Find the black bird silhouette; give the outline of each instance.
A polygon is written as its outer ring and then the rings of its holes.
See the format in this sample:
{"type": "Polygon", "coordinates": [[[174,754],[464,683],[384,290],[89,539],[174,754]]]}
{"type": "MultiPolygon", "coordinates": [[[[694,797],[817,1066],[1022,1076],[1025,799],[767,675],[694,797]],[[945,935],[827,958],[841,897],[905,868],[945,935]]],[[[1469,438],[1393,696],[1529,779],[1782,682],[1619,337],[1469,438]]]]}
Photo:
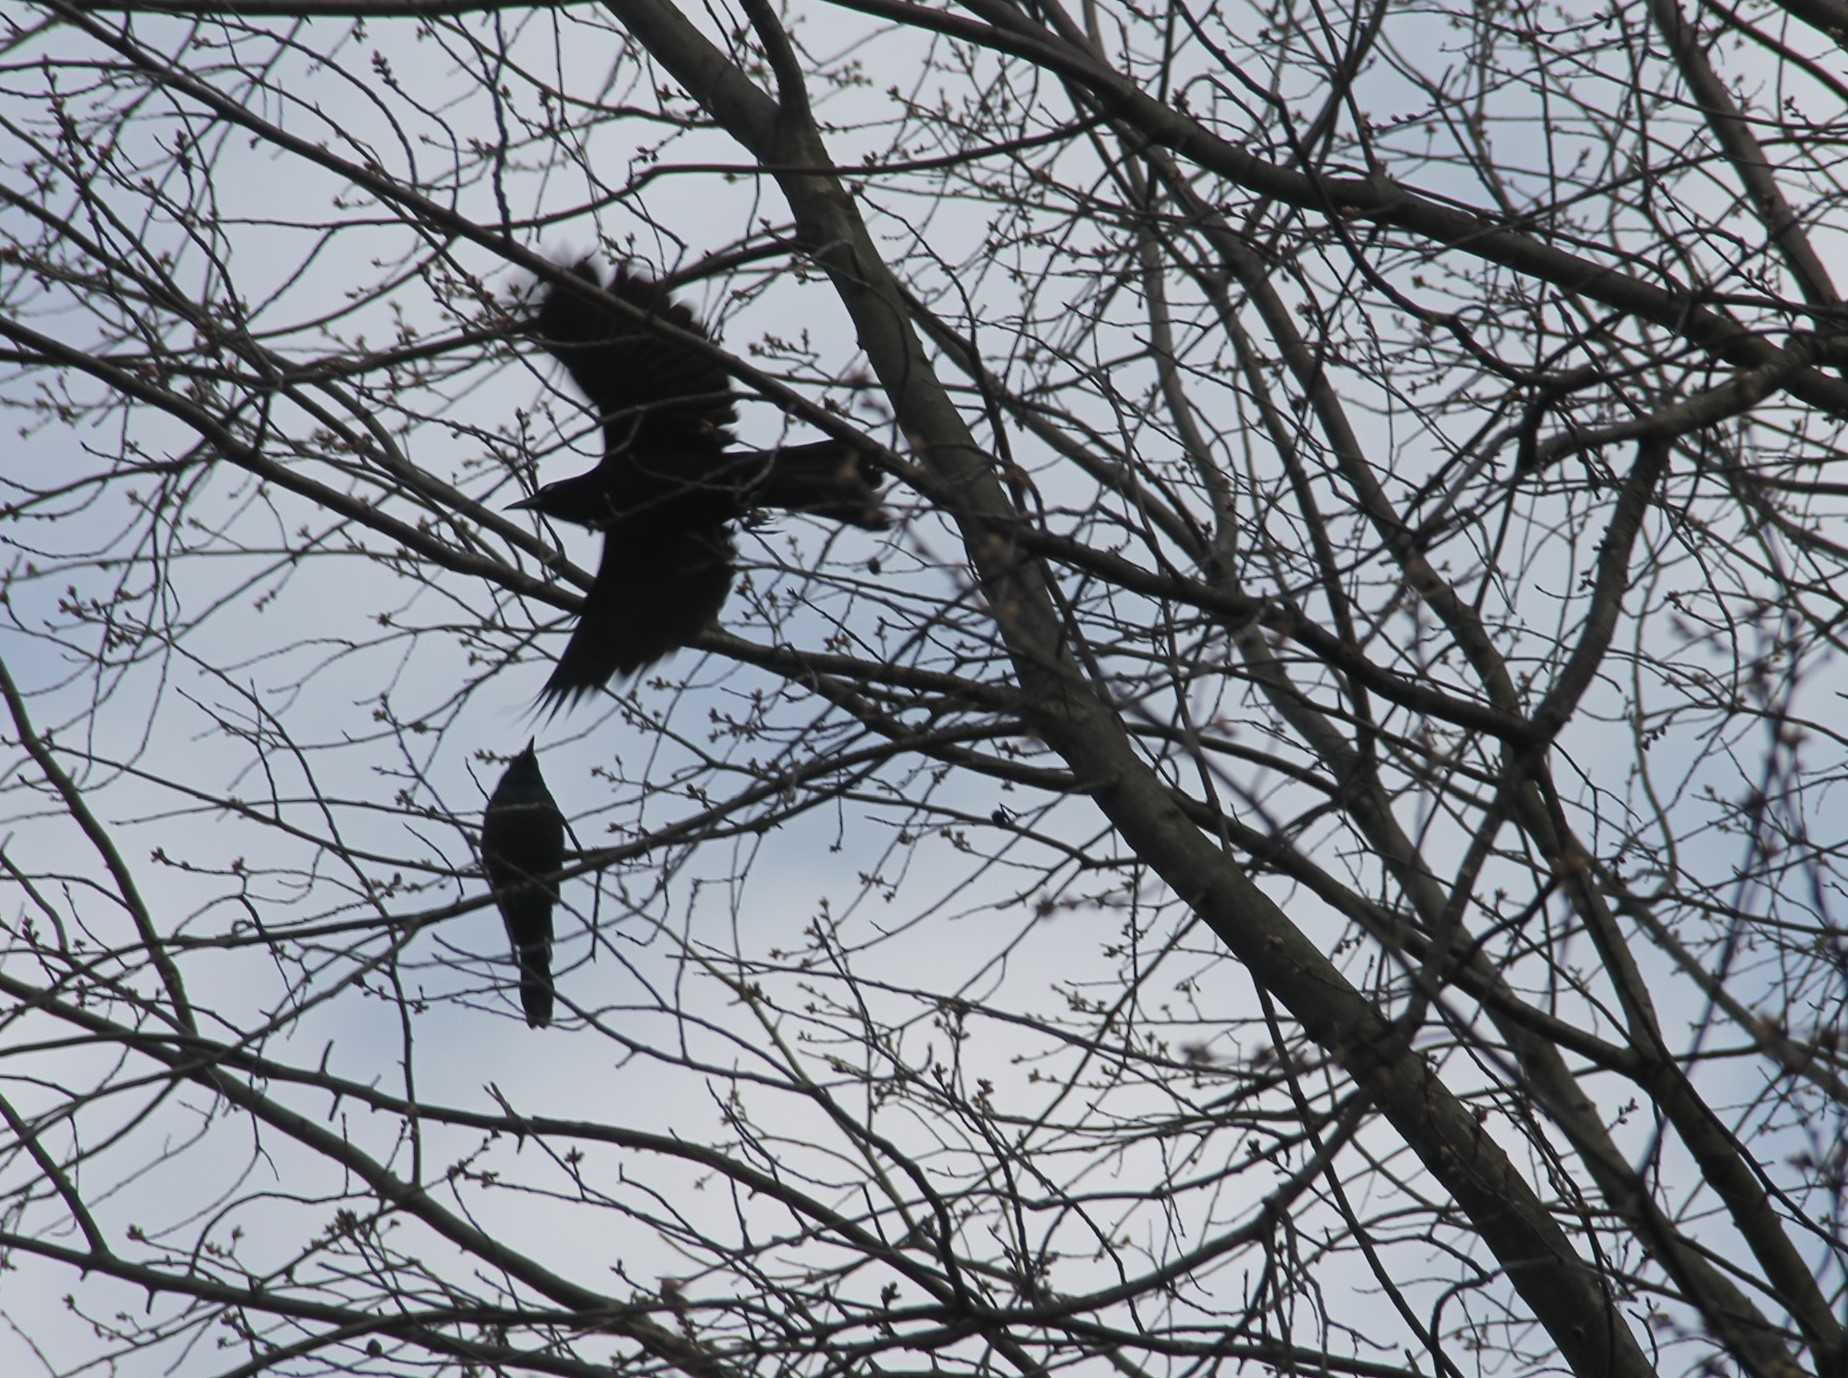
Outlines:
{"type": "Polygon", "coordinates": [[[521,1000],[529,1027],[544,1027],[551,1022],[554,995],[551,971],[552,913],[559,894],[554,876],[563,864],[565,833],[563,817],[547,787],[537,760],[532,740],[511,761],[491,795],[483,817],[481,843],[483,865],[501,913],[519,970],[521,1000]]]}
{"type": "Polygon", "coordinates": [[[805,512],[875,531],[889,524],[878,497],[878,473],[853,447],[832,439],[765,451],[735,448],[731,427],[737,419],[730,377],[709,352],[660,332],[660,322],[707,341],[709,335],[661,284],[621,264],[606,285],[588,257],[570,271],[644,313],[644,320],[601,306],[562,284],[549,285],[526,328],[566,369],[600,419],[604,435],[603,459],[583,474],[544,486],[533,497],[513,506],[604,532],[604,548],[585,609],[539,698],[555,710],[595,691],[617,674],[632,674],[687,644],[716,619],[733,585],[736,556],[729,525],[757,507],[805,512]]]}

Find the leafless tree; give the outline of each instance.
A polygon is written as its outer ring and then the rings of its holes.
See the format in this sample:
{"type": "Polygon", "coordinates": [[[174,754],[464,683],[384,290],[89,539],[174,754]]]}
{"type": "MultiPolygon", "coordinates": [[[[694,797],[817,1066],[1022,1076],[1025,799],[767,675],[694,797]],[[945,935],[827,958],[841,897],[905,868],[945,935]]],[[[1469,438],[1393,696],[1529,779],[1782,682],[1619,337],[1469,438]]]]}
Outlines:
{"type": "Polygon", "coordinates": [[[14,439],[0,468],[0,789],[0,1248],[6,1372],[904,1374],[1750,1375],[1846,1374],[1844,931],[1847,319],[1832,277],[1848,225],[1844,0],[1564,5],[1093,4],[415,0],[42,0],[5,11],[0,338],[14,439]],[[541,764],[571,824],[551,1029],[527,1030],[477,850],[481,809],[588,584],[589,541],[506,508],[595,453],[597,428],[564,376],[516,330],[522,295],[575,252],[638,261],[698,311],[741,394],[751,443],[834,434],[891,475],[884,536],[788,517],[739,532],[744,578],[698,647],[538,729],[541,764]]]}

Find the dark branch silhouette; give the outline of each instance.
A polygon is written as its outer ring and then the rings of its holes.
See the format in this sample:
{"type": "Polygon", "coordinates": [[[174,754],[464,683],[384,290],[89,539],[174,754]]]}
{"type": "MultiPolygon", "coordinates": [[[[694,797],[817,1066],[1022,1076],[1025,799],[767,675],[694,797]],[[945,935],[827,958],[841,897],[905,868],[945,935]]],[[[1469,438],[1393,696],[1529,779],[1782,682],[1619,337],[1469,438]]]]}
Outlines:
{"type": "Polygon", "coordinates": [[[564,863],[565,823],[539,768],[532,741],[513,758],[490,797],[483,819],[481,845],[483,864],[505,924],[519,970],[522,1005],[530,1027],[544,1027],[551,1022],[554,995],[551,972],[552,912],[559,895],[554,877],[564,863]]]}
{"type": "Polygon", "coordinates": [[[736,420],[731,379],[713,352],[661,331],[660,324],[709,340],[701,325],[656,282],[620,264],[606,286],[589,258],[573,267],[573,274],[644,313],[640,320],[562,283],[545,291],[528,329],[560,361],[599,417],[604,433],[603,459],[583,474],[546,485],[518,507],[604,532],[604,549],[584,611],[540,696],[553,710],[595,691],[614,676],[635,673],[690,642],[719,615],[736,573],[730,524],[755,509],[772,508],[814,515],[874,531],[887,526],[872,466],[853,446],[831,439],[765,451],[736,448],[731,429],[736,420]]]}

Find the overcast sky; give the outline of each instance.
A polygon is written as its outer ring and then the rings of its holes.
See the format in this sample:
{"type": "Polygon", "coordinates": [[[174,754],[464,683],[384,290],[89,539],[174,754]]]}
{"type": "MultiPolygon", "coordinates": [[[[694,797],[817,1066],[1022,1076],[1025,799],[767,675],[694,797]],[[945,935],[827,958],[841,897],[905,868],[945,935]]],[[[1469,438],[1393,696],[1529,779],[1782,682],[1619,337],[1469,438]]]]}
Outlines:
{"type": "MultiPolygon", "coordinates": [[[[344,554],[345,530],[299,562],[277,552],[334,525],[308,505],[220,464],[191,498],[195,519],[231,522],[244,557],[172,554],[168,612],[187,617],[224,600],[175,654],[151,654],[98,691],[64,647],[38,634],[68,586],[96,597],[120,575],[94,558],[138,518],[120,484],[46,522],[8,522],[6,558],[52,572],[15,580],[2,655],[42,731],[55,728],[67,758],[169,934],[217,934],[245,921],[233,867],[265,922],[342,922],[415,913],[480,894],[471,834],[504,757],[536,735],[549,784],[586,847],[610,845],[699,809],[683,792],[643,799],[639,781],[669,781],[699,753],[769,762],[779,748],[726,735],[755,695],[787,695],[780,722],[820,721],[822,702],[754,667],[684,651],[665,669],[693,686],[536,720],[530,706],[564,633],[552,608],[508,606],[480,581],[344,554]],[[523,663],[493,669],[484,656],[513,638],[475,635],[497,605],[508,627],[545,627],[523,663]],[[365,860],[345,869],[314,841],[331,828],[365,860]],[[306,835],[211,806],[230,793],[306,835]],[[369,901],[395,875],[426,888],[369,901]],[[389,733],[381,713],[434,730],[389,733]],[[253,738],[228,738],[219,717],[244,722],[253,738]]],[[[186,953],[181,966],[201,1005],[249,1031],[283,998],[323,998],[263,1048],[269,1056],[405,1094],[405,1020],[414,1032],[414,1093],[427,1103],[492,1112],[496,1086],[519,1113],[597,1119],[723,1142],[727,1072],[769,1073],[770,1033],[728,983],[740,959],[795,952],[824,905],[868,1001],[885,1001],[910,1057],[963,1058],[1017,1112],[1051,1104],[1076,1055],[995,1019],[955,1047],[914,990],[1053,1017],[1076,990],[1104,998],[1121,983],[1124,900],[1099,906],[1082,883],[1050,919],[1016,899],[1052,849],[1020,837],[1001,864],[975,871],[950,836],[900,846],[910,800],[1026,815],[1054,803],[961,774],[939,783],[902,765],[765,833],[712,842],[675,862],[664,887],[639,872],[568,884],[560,920],[559,996],[574,1013],[543,1032],[519,1020],[499,917],[486,907],[433,924],[360,988],[338,934],[306,952],[321,968],[277,967],[264,952],[186,953]]],[[[144,1118],[87,1172],[99,1223],[115,1238],[133,1226],[186,1248],[228,1194],[271,1192],[263,1209],[238,1211],[248,1268],[275,1268],[326,1222],[339,1177],[274,1134],[261,1137],[192,1087],[164,1100],[149,1086],[110,1097],[84,1112],[86,1142],[144,1118]]],[[[252,325],[299,363],[335,349],[307,327],[429,246],[359,190],[237,134],[212,152],[213,203],[237,297],[262,308],[252,325]]],[[[279,61],[265,113],[301,136],[369,142],[390,170],[445,166],[455,138],[493,141],[493,112],[442,46],[383,21],[343,49],[347,78],[308,59],[346,26],[311,23],[279,61]],[[377,51],[400,98],[360,87],[377,51]]],[[[557,368],[503,342],[457,351],[469,366],[382,419],[415,466],[505,505],[519,412],[549,481],[582,461],[556,447],[585,422],[557,368]]],[[[527,1187],[569,1191],[569,1175],[538,1146],[424,1125],[425,1164],[469,1158],[508,1185],[470,1200],[481,1225],[590,1287],[650,1286],[686,1265],[634,1222],[538,1199],[527,1187]]],[[[954,531],[902,489],[896,530],[880,537],[789,519],[739,541],[753,572],[724,617],[737,635],[820,648],[830,618],[799,607],[771,630],[756,610],[766,590],[799,589],[806,562],[827,560],[833,589],[875,578],[916,599],[967,594],[954,531]]],[[[667,272],[787,216],[771,181],[701,173],[651,179],[642,196],[522,237],[559,258],[588,250],[600,232],[667,272]]],[[[797,380],[817,399],[860,367],[844,312],[824,280],[785,275],[741,302],[708,284],[685,293],[733,351],[755,361],[768,338],[803,342],[814,358],[797,380]]],[[[1265,1044],[1246,977],[1200,933],[1183,938],[1139,997],[1176,1047],[1198,1040],[1229,1065],[1265,1044]]],[[[79,832],[35,794],[36,770],[0,764],[6,850],[71,879],[65,902],[104,946],[128,941],[124,919],[89,888],[99,862],[79,832]]],[[[28,1334],[0,1335],[0,1373],[96,1348],[59,1299],[75,1287],[87,1308],[142,1314],[139,1293],[15,1259],[6,1312],[39,1317],[28,1334]]],[[[177,421],[138,409],[131,424],[30,426],[7,467],[34,488],[113,463],[130,444],[156,460],[184,454],[196,441],[177,421]]],[[[514,50],[540,79],[618,106],[648,95],[603,82],[615,62],[611,38],[569,14],[530,27],[514,50]]],[[[902,40],[856,46],[864,21],[816,6],[803,9],[810,48],[861,56],[869,82],[821,107],[840,126],[889,111],[884,88],[911,78],[902,40]]],[[[897,254],[915,233],[948,265],[965,264],[988,230],[980,205],[923,206],[874,184],[864,192],[874,229],[897,254]]],[[[1675,809],[1698,807],[1702,787],[1735,791],[1755,727],[1729,742],[1671,730],[1648,757],[1675,809]]],[[[733,1229],[736,1202],[674,1163],[594,1151],[580,1169],[591,1180],[657,1189],[717,1235],[733,1229]]],[[[415,275],[338,326],[346,340],[435,339],[465,324],[415,275]]],[[[748,1113],[844,1180],[840,1141],[811,1103],[782,1089],[747,1083],[748,1113]]],[[[1586,787],[1637,798],[1629,724],[1578,724],[1564,752],[1586,787]]],[[[97,1049],[37,1055],[9,1095],[28,1113],[113,1073],[97,1049]]],[[[396,1121],[314,1093],[271,1091],[408,1172],[396,1121]]],[[[29,284],[6,267],[6,305],[52,306],[34,328],[79,345],[96,326],[55,285],[29,284]]],[[[1366,438],[1401,464],[1402,492],[1431,474],[1462,435],[1411,440],[1385,419],[1366,438]]],[[[595,189],[514,167],[503,182],[516,218],[584,202],[595,189]]],[[[587,158],[608,185],[626,181],[636,141],[662,131],[618,120],[601,126],[587,158]]],[[[1008,439],[1054,509],[1090,494],[1023,433],[1008,439]]],[[[1034,824],[1069,846],[1107,850],[1089,801],[1068,799],[1034,824]]],[[[786,1030],[815,991],[846,1000],[841,974],[819,967],[768,988],[786,1030]]],[[[1242,1176],[1180,1243],[1241,1217],[1277,1176],[1242,1176]]],[[[1170,1094],[1213,1098],[1211,1070],[1193,1086],[1117,1088],[1111,1114],[1153,1113],[1170,1094]]],[[[961,281],[947,266],[938,277],[1000,320],[1015,305],[1002,273],[961,281]]],[[[1333,945],[1340,928],[1312,897],[1269,879],[1294,920],[1333,945]]],[[[1557,584],[1539,578],[1520,593],[1537,629],[1581,570],[1560,559],[1557,584]]],[[[1678,1038],[1704,1013],[1691,985],[1664,980],[1661,1013],[1678,1038]]],[[[1362,91],[1382,125],[1414,99],[1405,83],[1379,70],[1362,91]]],[[[1684,866],[1723,882],[1740,842],[1703,836],[1684,866]]],[[[508,294],[522,281],[477,247],[452,245],[453,261],[508,294]]],[[[741,162],[728,141],[703,134],[673,141],[671,162],[741,162]]],[[[156,101],[131,136],[168,148],[187,122],[156,101]]],[[[870,641],[877,603],[841,591],[827,611],[870,641]]],[[[1817,719],[1840,722],[1840,672],[1803,692],[1817,719]]],[[[1432,164],[1419,177],[1427,192],[1476,195],[1462,169],[1432,164]]],[[[178,276],[204,299],[224,296],[217,273],[194,251],[178,276]]],[[[783,430],[779,412],[747,406],[740,433],[767,444],[783,430]]],[[[144,250],[178,249],[184,236],[157,217],[137,226],[144,250]]],[[[895,137],[884,126],[833,145],[842,164],[895,137]]],[[[941,1128],[890,1117],[880,1129],[919,1149],[941,1128]]],[[[1163,1163],[1151,1144],[1109,1168],[1130,1182],[1163,1163]]],[[[1072,1291],[1100,1280],[1102,1268],[1073,1257],[1054,1281],[1072,1291]]],[[[459,210],[493,220],[492,182],[462,194],[459,210]]],[[[56,34],[24,51],[78,56],[83,44],[56,34]]],[[[0,209],[0,236],[34,237],[17,209],[0,209]]],[[[299,439],[313,423],[283,404],[274,424],[299,439]]],[[[595,561],[595,537],[565,533],[578,564],[595,561]]],[[[865,405],[856,414],[884,444],[904,445],[865,405]]],[[[194,1354],[177,1371],[215,1372],[228,1360],[194,1354]]],[[[1375,1341],[1396,1348],[1397,1322],[1380,1315],[1375,1341]]],[[[803,1048],[816,1076],[840,1049],[803,1048]]],[[[27,397],[41,380],[13,375],[7,396],[27,397]]],[[[1139,1219],[1137,1245],[1173,1247],[1139,1219]]],[[[1640,1121],[1622,1133],[1639,1150],[1654,1130],[1640,1121]]],[[[138,19],[143,35],[185,26],[138,19]]],[[[12,1040],[52,1034],[20,1022],[12,1040]]]]}

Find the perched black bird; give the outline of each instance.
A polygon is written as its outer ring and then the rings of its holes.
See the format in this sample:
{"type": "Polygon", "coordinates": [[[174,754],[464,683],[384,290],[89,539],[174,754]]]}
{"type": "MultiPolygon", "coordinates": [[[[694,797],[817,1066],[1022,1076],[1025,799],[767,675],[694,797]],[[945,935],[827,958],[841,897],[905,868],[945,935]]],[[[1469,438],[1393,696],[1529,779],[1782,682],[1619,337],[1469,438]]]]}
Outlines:
{"type": "Polygon", "coordinates": [[[502,915],[519,970],[522,1005],[530,1027],[545,1027],[551,1020],[554,996],[551,972],[552,912],[559,895],[554,875],[563,865],[565,834],[563,817],[546,785],[531,740],[525,750],[513,758],[490,797],[482,822],[481,847],[483,865],[502,915]]]}
{"type": "Polygon", "coordinates": [[[660,334],[657,322],[708,340],[697,320],[658,283],[620,264],[606,285],[588,257],[571,271],[646,314],[643,320],[602,308],[562,285],[548,287],[530,321],[528,331],[561,362],[602,422],[604,456],[590,471],[545,486],[518,507],[602,531],[605,544],[585,610],[540,696],[555,709],[594,691],[616,675],[634,673],[688,643],[715,620],[727,597],[736,571],[730,524],[754,509],[769,507],[814,514],[875,531],[889,524],[878,496],[877,474],[852,447],[831,439],[762,452],[735,448],[731,428],[736,419],[731,378],[707,351],[660,334]]]}

